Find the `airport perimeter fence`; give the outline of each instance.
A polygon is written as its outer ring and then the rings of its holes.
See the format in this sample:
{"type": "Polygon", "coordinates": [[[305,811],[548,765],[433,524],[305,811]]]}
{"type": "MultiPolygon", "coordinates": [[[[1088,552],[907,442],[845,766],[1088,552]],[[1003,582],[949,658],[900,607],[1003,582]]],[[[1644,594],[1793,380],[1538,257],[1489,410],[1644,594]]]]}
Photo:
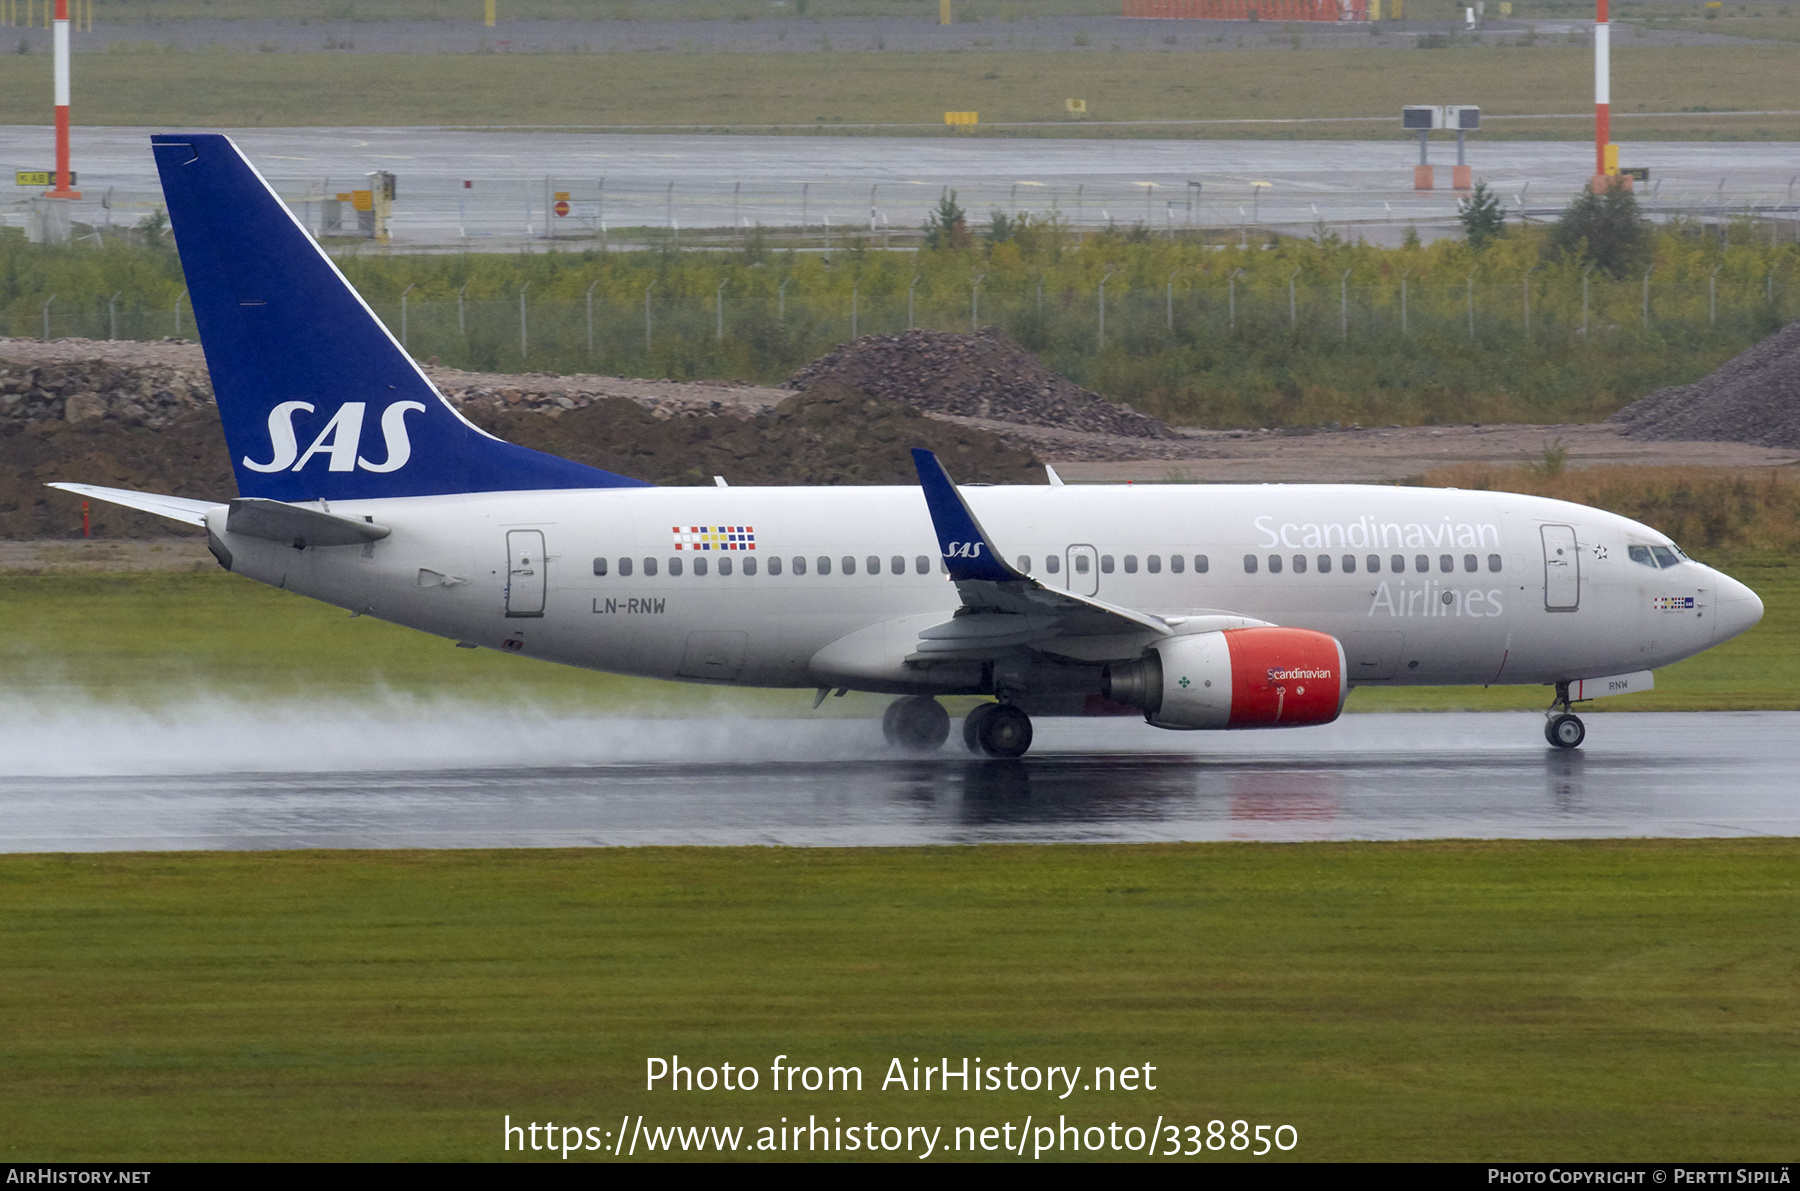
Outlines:
{"type": "MultiPolygon", "coordinates": [[[[413,356],[472,371],[587,373],[776,381],[858,335],[895,335],[914,327],[960,332],[997,326],[1079,383],[1094,383],[1097,361],[1111,357],[1144,360],[1185,352],[1190,362],[1249,355],[1265,361],[1436,354],[1448,360],[1478,356],[1502,385],[1507,371],[1547,355],[1622,357],[1733,350],[1768,334],[1800,313],[1798,279],[1772,271],[1759,278],[1714,276],[1665,280],[1541,274],[1508,280],[1388,278],[1377,284],[1270,276],[1234,278],[1189,273],[1160,287],[1149,286],[1051,290],[1025,284],[964,286],[958,293],[826,293],[689,294],[593,295],[588,299],[414,300],[371,304],[413,356]]],[[[196,336],[193,313],[185,297],[158,309],[123,291],[113,298],[54,296],[45,303],[16,302],[0,313],[0,333],[18,337],[152,340],[196,336]]]]}

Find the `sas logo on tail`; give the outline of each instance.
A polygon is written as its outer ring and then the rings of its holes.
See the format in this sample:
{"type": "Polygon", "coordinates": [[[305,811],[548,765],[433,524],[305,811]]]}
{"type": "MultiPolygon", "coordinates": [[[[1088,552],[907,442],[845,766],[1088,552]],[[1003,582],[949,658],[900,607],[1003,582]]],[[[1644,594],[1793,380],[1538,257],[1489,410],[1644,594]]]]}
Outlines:
{"type": "Polygon", "coordinates": [[[241,465],[253,471],[265,473],[302,470],[317,456],[325,456],[329,472],[347,472],[359,469],[376,473],[391,473],[408,463],[412,449],[405,422],[407,413],[425,411],[426,405],[416,401],[401,401],[390,405],[381,412],[380,425],[387,453],[381,462],[372,462],[358,454],[366,408],[365,402],[348,402],[342,405],[303,453],[300,449],[292,419],[296,412],[314,413],[316,406],[304,401],[286,401],[272,408],[267,421],[272,456],[266,463],[244,456],[241,465]]]}

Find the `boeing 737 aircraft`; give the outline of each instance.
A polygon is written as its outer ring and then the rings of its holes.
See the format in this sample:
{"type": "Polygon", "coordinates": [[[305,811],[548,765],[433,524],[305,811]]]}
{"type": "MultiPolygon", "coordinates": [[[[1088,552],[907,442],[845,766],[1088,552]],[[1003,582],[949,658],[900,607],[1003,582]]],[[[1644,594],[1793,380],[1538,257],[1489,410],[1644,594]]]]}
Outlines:
{"type": "Polygon", "coordinates": [[[624,674],[706,683],[896,694],[883,722],[890,743],[914,751],[940,748],[951,729],[940,695],[991,695],[962,724],[971,751],[1009,758],[1029,749],[1033,716],[1129,711],[1167,729],[1285,728],[1334,721],[1352,685],[1545,684],[1554,689],[1545,736],[1558,749],[1579,746],[1585,730],[1570,706],[1595,697],[1650,688],[1652,672],[1756,625],[1763,605],[1748,587],[1685,556],[1664,534],[1619,516],[1563,502],[1498,492],[1327,485],[1061,486],[958,488],[932,453],[916,450],[918,487],[662,488],[499,441],[466,421],[434,387],[228,137],[156,135],[152,143],[239,485],[239,498],[210,502],[65,483],[54,486],[203,527],[219,564],[236,574],[472,646],[624,674]]]}

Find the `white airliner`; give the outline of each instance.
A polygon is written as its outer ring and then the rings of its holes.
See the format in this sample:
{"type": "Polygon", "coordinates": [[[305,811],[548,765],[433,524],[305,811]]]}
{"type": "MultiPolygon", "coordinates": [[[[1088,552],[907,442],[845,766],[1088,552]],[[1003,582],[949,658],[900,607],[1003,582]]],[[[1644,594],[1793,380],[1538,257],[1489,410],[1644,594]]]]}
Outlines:
{"type": "Polygon", "coordinates": [[[471,425],[441,396],[227,137],[199,134],[151,138],[242,496],[218,503],[65,483],[54,486],[204,527],[217,560],[233,573],[472,646],[624,674],[718,684],[898,694],[883,722],[890,743],[915,751],[940,748],[951,728],[939,695],[992,695],[964,720],[963,739],[977,754],[1018,757],[1032,742],[1031,716],[1130,712],[1168,729],[1286,728],[1334,721],[1353,685],[1544,684],[1554,689],[1545,736],[1558,749],[1579,746],[1585,731],[1571,704],[1651,687],[1651,670],[1700,652],[1757,624],[1763,604],[1747,586],[1688,558],[1664,535],[1626,518],[1569,503],[1505,493],[1367,486],[1061,486],[957,487],[931,453],[917,450],[918,487],[659,488],[502,442],[471,425]]]}

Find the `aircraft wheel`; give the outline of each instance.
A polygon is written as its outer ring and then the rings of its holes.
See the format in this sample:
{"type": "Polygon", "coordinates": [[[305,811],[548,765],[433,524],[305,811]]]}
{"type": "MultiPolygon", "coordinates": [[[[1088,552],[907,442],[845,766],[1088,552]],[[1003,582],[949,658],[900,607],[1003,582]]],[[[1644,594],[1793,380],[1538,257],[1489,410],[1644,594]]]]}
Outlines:
{"type": "Polygon", "coordinates": [[[987,718],[1000,707],[997,703],[982,703],[973,708],[964,719],[962,733],[964,744],[970,753],[983,756],[984,750],[980,741],[982,730],[987,718]]]}
{"type": "Polygon", "coordinates": [[[977,736],[981,752],[988,756],[998,758],[1015,758],[1023,755],[1032,744],[1033,732],[1029,716],[1017,707],[1009,705],[993,705],[993,709],[978,725],[977,736]]]}
{"type": "Polygon", "coordinates": [[[1553,717],[1547,722],[1545,732],[1547,741],[1554,747],[1560,749],[1572,749],[1580,746],[1585,737],[1585,725],[1576,715],[1564,713],[1553,717]]]}
{"type": "Polygon", "coordinates": [[[949,734],[949,715],[935,699],[918,696],[899,699],[890,705],[883,716],[884,736],[890,745],[914,752],[929,752],[941,748],[949,734]]]}

